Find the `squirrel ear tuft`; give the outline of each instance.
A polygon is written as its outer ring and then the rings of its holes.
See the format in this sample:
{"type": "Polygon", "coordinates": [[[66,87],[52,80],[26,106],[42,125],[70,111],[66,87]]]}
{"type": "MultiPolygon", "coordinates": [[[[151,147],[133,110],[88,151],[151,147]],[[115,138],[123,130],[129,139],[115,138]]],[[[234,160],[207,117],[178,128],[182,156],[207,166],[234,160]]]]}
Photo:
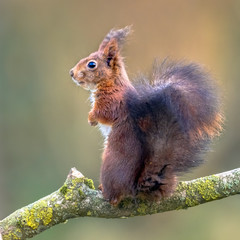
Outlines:
{"type": "Polygon", "coordinates": [[[117,43],[119,48],[121,48],[125,41],[127,36],[132,32],[131,27],[132,26],[126,26],[125,28],[119,29],[112,29],[106,36],[102,42],[99,47],[99,51],[103,51],[103,50],[109,42],[113,39],[115,39],[117,43]]]}
{"type": "Polygon", "coordinates": [[[118,58],[119,51],[118,44],[116,40],[117,39],[113,39],[109,41],[103,50],[103,55],[106,60],[108,66],[113,68],[116,64],[116,62],[118,58]]]}

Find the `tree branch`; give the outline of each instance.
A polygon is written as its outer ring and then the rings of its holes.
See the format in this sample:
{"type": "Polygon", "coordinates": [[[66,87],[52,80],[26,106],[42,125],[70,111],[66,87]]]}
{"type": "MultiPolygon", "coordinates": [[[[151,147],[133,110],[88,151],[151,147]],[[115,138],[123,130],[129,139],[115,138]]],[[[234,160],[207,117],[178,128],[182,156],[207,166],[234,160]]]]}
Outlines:
{"type": "Polygon", "coordinates": [[[174,210],[184,209],[215,200],[221,199],[233,195],[240,193],[240,168],[234,170],[189,181],[179,182],[176,190],[172,196],[159,202],[154,202],[141,199],[133,199],[129,198],[125,199],[116,207],[111,206],[103,197],[100,191],[94,189],[93,181],[85,177],[78,171],[74,168],[72,168],[64,184],[60,189],[45,197],[35,202],[16,211],[1,221],[0,222],[0,240],[15,239],[25,239],[30,238],[51,227],[72,218],[88,216],[89,217],[114,218],[123,218],[157,213],[174,210]]]}

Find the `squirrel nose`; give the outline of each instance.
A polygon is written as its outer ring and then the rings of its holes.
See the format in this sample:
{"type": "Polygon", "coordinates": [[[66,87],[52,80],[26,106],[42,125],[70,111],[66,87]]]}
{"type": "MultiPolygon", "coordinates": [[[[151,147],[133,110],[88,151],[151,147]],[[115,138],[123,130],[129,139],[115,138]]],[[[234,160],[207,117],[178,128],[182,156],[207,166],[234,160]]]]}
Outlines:
{"type": "Polygon", "coordinates": [[[72,78],[74,76],[74,72],[72,68],[69,73],[72,78]]]}

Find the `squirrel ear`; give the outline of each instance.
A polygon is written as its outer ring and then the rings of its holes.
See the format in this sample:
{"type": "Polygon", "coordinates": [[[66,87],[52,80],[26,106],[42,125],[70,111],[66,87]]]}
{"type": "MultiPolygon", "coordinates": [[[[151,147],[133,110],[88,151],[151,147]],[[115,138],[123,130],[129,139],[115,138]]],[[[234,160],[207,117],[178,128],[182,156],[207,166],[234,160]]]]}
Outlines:
{"type": "Polygon", "coordinates": [[[125,42],[128,35],[132,32],[131,27],[132,26],[126,26],[125,28],[119,29],[112,29],[105,37],[99,47],[99,51],[103,51],[103,50],[110,41],[114,39],[117,43],[118,44],[118,48],[121,48],[125,42]]]}
{"type": "Polygon", "coordinates": [[[106,45],[102,51],[103,51],[103,55],[106,60],[106,61],[108,65],[108,66],[113,68],[116,64],[117,58],[118,60],[119,51],[118,44],[116,40],[117,39],[111,39],[106,45]]]}

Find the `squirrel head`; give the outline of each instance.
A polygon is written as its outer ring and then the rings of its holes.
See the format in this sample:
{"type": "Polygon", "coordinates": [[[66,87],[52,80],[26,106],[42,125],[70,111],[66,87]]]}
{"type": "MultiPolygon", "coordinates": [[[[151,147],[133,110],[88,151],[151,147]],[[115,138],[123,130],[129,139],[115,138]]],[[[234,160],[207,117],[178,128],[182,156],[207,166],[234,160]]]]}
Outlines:
{"type": "Polygon", "coordinates": [[[125,41],[126,37],[131,31],[131,27],[127,26],[126,28],[115,30],[111,30],[106,36],[100,45],[98,51],[91,54],[87,57],[81,60],[70,70],[70,74],[74,82],[78,85],[88,90],[92,91],[96,90],[99,83],[103,83],[104,81],[108,83],[112,80],[114,81],[116,77],[120,76],[121,74],[125,74],[124,65],[122,61],[122,57],[120,55],[120,50],[122,46],[125,41]]]}

